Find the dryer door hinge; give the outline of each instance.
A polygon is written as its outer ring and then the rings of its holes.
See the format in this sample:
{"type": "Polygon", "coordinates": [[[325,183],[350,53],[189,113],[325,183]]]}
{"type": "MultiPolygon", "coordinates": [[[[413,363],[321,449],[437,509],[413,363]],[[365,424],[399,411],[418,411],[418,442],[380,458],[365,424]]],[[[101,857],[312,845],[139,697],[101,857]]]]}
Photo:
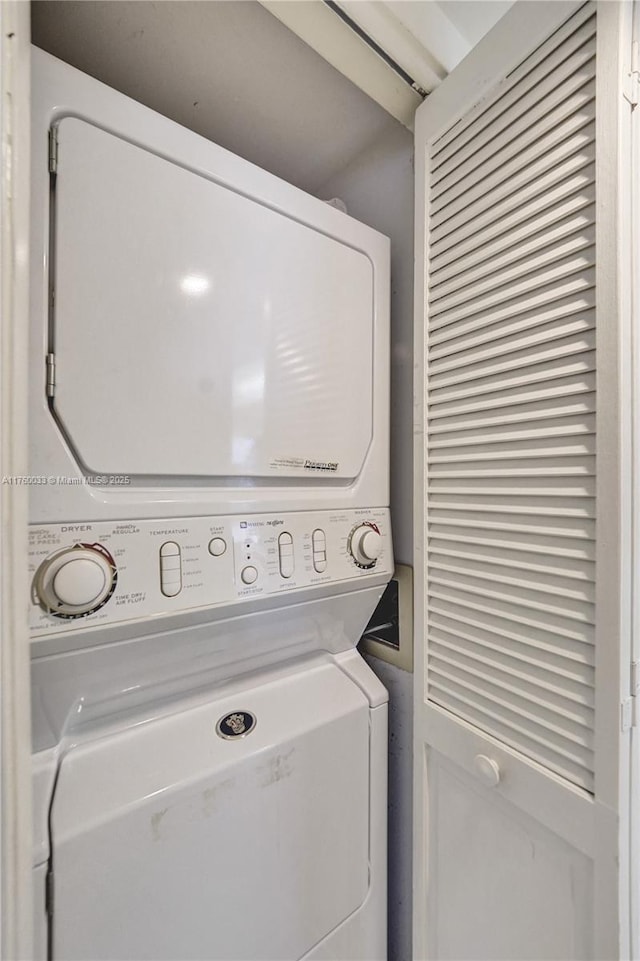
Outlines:
{"type": "Polygon", "coordinates": [[[49,169],[50,173],[57,173],[58,167],[58,143],[57,128],[52,126],[49,131],[49,169]]]}
{"type": "Polygon", "coordinates": [[[53,397],[55,393],[56,379],[55,355],[52,353],[48,353],[46,360],[46,391],[48,397],[53,397]]]}
{"type": "Polygon", "coordinates": [[[640,98],[640,58],[638,41],[634,41],[632,47],[631,66],[623,81],[623,96],[628,101],[632,108],[638,105],[640,98]]]}
{"type": "Polygon", "coordinates": [[[50,869],[46,875],[45,890],[45,909],[47,917],[53,917],[54,909],[54,896],[53,873],[50,869]]]}

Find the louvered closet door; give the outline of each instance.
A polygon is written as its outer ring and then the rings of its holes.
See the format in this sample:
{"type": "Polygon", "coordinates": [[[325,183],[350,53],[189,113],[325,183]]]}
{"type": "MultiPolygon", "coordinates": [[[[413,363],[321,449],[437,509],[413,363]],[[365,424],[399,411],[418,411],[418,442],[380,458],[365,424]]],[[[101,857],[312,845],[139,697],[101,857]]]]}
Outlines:
{"type": "Polygon", "coordinates": [[[626,824],[627,733],[621,730],[620,712],[628,681],[628,635],[625,631],[623,514],[625,358],[624,249],[618,175],[631,110],[620,92],[629,6],[621,3],[519,3],[419,111],[417,126],[417,350],[423,373],[419,387],[416,504],[422,527],[416,562],[416,831],[415,957],[496,959],[618,957],[628,931],[625,852],[617,831],[626,824]]]}
{"type": "Polygon", "coordinates": [[[595,349],[595,13],[481,112],[438,139],[431,149],[429,203],[430,225],[427,370],[428,414],[428,698],[582,787],[593,789],[594,675],[596,356],[595,349]]]}

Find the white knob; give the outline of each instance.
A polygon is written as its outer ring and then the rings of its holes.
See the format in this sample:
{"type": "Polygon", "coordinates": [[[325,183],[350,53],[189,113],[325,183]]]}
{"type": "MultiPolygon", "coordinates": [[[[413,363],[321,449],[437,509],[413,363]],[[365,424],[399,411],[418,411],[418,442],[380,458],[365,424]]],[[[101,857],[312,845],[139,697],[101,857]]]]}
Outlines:
{"type": "Polygon", "coordinates": [[[57,598],[66,605],[77,606],[82,606],[93,603],[103,590],[106,582],[106,575],[104,569],[92,559],[80,558],[70,560],[60,568],[53,578],[53,590],[57,598]]]}
{"type": "Polygon", "coordinates": [[[474,758],[474,766],[477,772],[485,783],[491,787],[496,787],[499,783],[501,778],[501,774],[499,766],[496,761],[484,755],[480,754],[474,758]]]}
{"type": "Polygon", "coordinates": [[[350,551],[356,562],[362,565],[369,565],[374,563],[380,556],[382,552],[382,540],[381,536],[378,532],[368,525],[363,524],[354,530],[351,536],[350,545],[350,551]]]}
{"type": "Polygon", "coordinates": [[[89,547],[75,547],[62,550],[46,560],[38,569],[35,580],[35,590],[39,601],[51,613],[69,616],[78,616],[92,612],[106,600],[111,592],[115,576],[115,569],[108,555],[100,550],[89,547]]]}

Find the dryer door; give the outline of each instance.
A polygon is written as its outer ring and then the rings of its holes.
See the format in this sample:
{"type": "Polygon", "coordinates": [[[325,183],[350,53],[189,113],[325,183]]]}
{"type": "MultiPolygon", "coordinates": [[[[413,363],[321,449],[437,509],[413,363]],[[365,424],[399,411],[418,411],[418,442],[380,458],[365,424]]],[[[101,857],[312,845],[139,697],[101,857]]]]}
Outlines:
{"type": "Polygon", "coordinates": [[[51,930],[53,959],[193,959],[291,961],[302,957],[362,904],[368,892],[369,814],[369,705],[363,693],[334,665],[322,665],[71,749],[62,761],[51,814],[54,912],[51,930]],[[226,740],[215,732],[220,717],[249,712],[258,722],[251,733],[226,740]]]}
{"type": "Polygon", "coordinates": [[[355,478],[361,470],[372,436],[372,386],[374,321],[373,264],[366,254],[297,220],[295,211],[281,212],[75,117],[66,117],[57,126],[59,160],[55,179],[54,344],[56,363],[55,415],[80,465],[88,472],[155,477],[298,477],[355,478]]]}

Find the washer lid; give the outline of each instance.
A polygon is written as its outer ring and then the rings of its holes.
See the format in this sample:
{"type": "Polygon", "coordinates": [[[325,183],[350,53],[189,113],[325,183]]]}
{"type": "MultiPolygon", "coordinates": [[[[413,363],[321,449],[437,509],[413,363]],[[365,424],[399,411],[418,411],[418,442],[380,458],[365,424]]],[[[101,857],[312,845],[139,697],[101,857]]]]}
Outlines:
{"type": "Polygon", "coordinates": [[[291,961],[302,957],[362,904],[368,892],[369,776],[369,708],[363,692],[334,665],[322,665],[71,749],[61,763],[51,815],[54,910],[52,930],[53,959],[185,959],[291,961]],[[240,729],[251,713],[256,725],[245,737],[240,729]]]}
{"type": "Polygon", "coordinates": [[[265,205],[76,118],[64,118],[58,125],[59,160],[55,191],[55,281],[54,347],[56,359],[55,413],[77,458],[88,472],[154,476],[355,478],[360,471],[372,437],[373,357],[373,264],[367,255],[294,219],[265,205]]]}

